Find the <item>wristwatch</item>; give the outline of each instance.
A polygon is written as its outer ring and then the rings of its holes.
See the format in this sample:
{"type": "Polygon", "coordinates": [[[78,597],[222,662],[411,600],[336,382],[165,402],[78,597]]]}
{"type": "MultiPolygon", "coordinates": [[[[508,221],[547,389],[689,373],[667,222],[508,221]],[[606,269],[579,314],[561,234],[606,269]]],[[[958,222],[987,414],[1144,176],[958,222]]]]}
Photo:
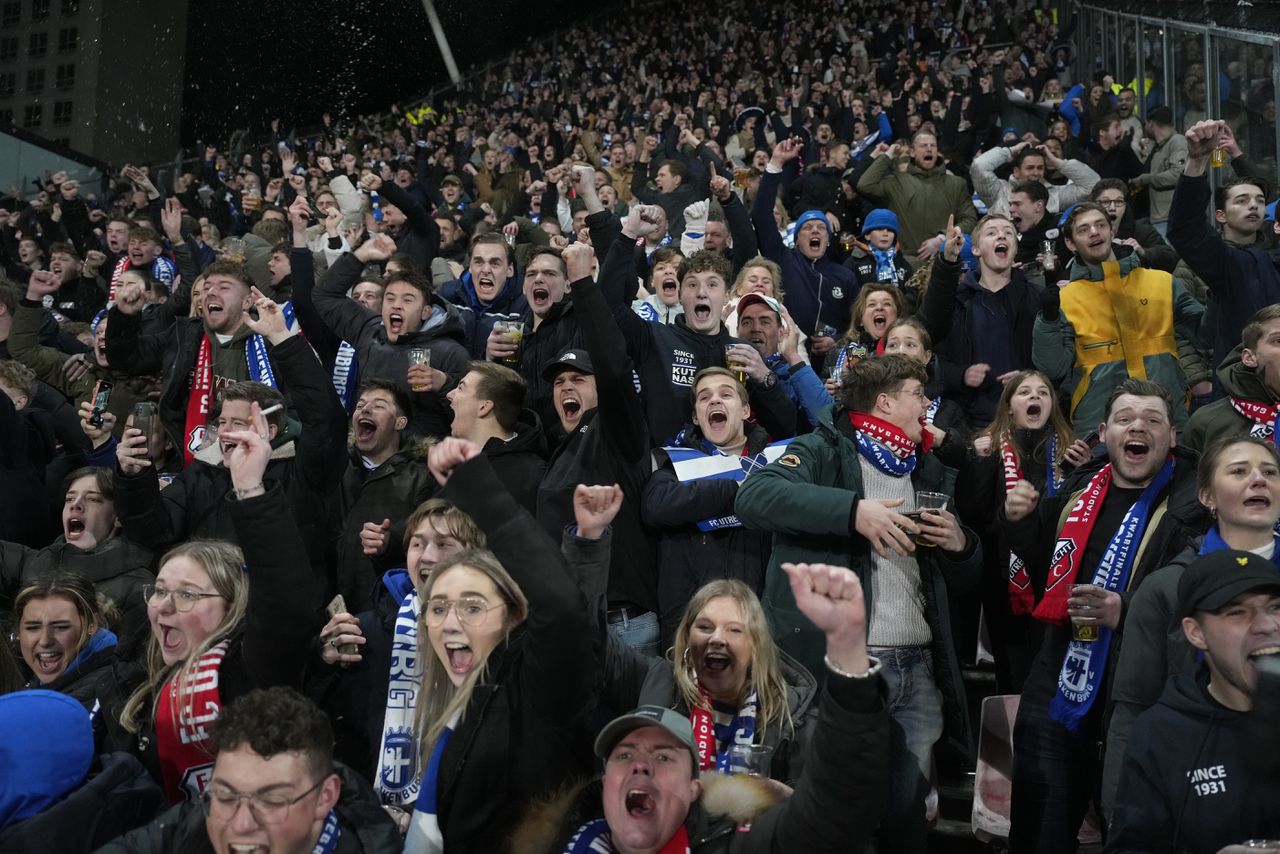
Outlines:
{"type": "Polygon", "coordinates": [[[778,376],[770,370],[764,379],[757,382],[762,388],[767,390],[772,388],[778,384],[778,376]]]}

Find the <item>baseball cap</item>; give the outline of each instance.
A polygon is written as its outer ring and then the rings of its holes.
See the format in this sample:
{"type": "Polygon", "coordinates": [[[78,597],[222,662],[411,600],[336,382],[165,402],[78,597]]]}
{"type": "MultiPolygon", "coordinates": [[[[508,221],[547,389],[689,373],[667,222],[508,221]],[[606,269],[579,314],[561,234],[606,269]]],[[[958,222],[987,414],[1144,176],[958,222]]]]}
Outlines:
{"type": "Polygon", "coordinates": [[[1280,593],[1280,569],[1268,559],[1251,552],[1234,550],[1221,550],[1199,556],[1183,573],[1178,584],[1178,605],[1181,616],[1190,616],[1197,611],[1217,611],[1243,594],[1260,589],[1271,589],[1280,593]]]}
{"type": "Polygon", "coordinates": [[[445,175],[441,182],[442,186],[446,184],[454,184],[462,187],[462,180],[455,174],[450,173],[445,175]]]}
{"type": "Polygon", "coordinates": [[[694,742],[691,722],[688,717],[672,709],[654,705],[645,705],[615,719],[605,726],[595,741],[595,752],[598,757],[606,760],[614,747],[625,735],[637,729],[650,726],[662,728],[689,750],[692,760],[694,777],[699,776],[699,756],[694,742]]]}
{"type": "Polygon", "coordinates": [[[749,293],[741,298],[738,303],[737,308],[739,315],[748,307],[753,304],[764,304],[778,315],[780,320],[782,316],[782,312],[779,303],[773,298],[763,294],[757,293],[749,293]]]}
{"type": "Polygon", "coordinates": [[[585,350],[577,349],[571,349],[563,353],[555,360],[544,367],[543,376],[545,380],[551,381],[560,373],[566,370],[572,370],[585,374],[595,374],[589,355],[585,350]]]}

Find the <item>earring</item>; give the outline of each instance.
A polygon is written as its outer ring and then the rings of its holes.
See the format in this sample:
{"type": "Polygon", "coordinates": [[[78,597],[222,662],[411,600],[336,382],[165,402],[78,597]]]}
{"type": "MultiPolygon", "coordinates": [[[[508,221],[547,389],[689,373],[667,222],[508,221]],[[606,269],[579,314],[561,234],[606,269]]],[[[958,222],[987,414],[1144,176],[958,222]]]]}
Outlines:
{"type": "Polygon", "coordinates": [[[1217,511],[1215,506],[1211,506],[1207,509],[1212,519],[1217,519],[1217,511]]]}

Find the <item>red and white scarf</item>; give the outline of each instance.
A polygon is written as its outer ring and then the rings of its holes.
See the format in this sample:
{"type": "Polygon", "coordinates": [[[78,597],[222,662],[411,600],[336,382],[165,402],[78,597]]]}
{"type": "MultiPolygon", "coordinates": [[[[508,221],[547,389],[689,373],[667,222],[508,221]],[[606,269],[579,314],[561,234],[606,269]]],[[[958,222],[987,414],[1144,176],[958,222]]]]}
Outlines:
{"type": "MultiPolygon", "coordinates": [[[[1024,561],[1010,550],[1008,557],[1008,588],[1010,612],[1015,615],[1031,614],[1035,607],[1035,597],[1024,561]]],[[[1001,444],[1000,449],[1006,494],[1011,491],[1022,478],[1020,466],[1011,442],[1006,439],[1001,444]]]]}
{"type": "Polygon", "coordinates": [[[157,709],[156,738],[160,764],[167,797],[171,803],[199,798],[211,777],[214,757],[209,742],[211,725],[220,714],[219,671],[230,642],[225,639],[202,655],[194,669],[179,671],[163,685],[157,709]],[[177,681],[183,675],[181,688],[177,681]]]}
{"type": "Polygon", "coordinates": [[[202,446],[211,405],[213,381],[212,360],[212,347],[207,333],[202,334],[187,402],[186,417],[184,431],[184,467],[189,466],[194,459],[194,455],[202,446]]]}
{"type": "MultiPolygon", "coordinates": [[[[917,452],[928,453],[933,443],[933,436],[928,430],[922,432],[922,441],[918,443],[911,439],[896,425],[865,413],[849,412],[850,422],[854,428],[888,449],[900,460],[906,460],[917,452]]],[[[921,424],[926,423],[921,418],[921,424]]]]}
{"type": "Polygon", "coordinates": [[[1055,624],[1064,624],[1068,621],[1067,600],[1074,583],[1099,511],[1106,497],[1112,478],[1112,466],[1108,463],[1092,478],[1073,506],[1058,536],[1046,582],[1044,594],[1033,615],[1038,619],[1055,624]]]}
{"type": "Polygon", "coordinates": [[[1266,404],[1233,396],[1229,398],[1232,406],[1239,414],[1253,422],[1250,435],[1256,438],[1267,438],[1276,436],[1276,429],[1277,421],[1280,416],[1280,404],[1266,404]]]}

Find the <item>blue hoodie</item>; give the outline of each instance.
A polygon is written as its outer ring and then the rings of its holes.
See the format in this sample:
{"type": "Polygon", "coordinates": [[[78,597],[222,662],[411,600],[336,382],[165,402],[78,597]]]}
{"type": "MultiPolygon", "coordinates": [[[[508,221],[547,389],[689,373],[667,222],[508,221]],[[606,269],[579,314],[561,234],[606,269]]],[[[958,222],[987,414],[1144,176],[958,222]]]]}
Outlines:
{"type": "Polygon", "coordinates": [[[36,815],[64,797],[85,781],[94,752],[93,730],[90,715],[75,698],[55,691],[33,689],[16,692],[0,697],[0,831],[36,815]]]}
{"type": "Polygon", "coordinates": [[[528,305],[522,291],[523,277],[518,268],[493,301],[484,304],[477,296],[470,272],[464,272],[461,278],[445,283],[439,291],[441,298],[458,307],[464,324],[464,344],[473,359],[485,360],[487,340],[495,323],[504,320],[520,320],[528,305]]]}

